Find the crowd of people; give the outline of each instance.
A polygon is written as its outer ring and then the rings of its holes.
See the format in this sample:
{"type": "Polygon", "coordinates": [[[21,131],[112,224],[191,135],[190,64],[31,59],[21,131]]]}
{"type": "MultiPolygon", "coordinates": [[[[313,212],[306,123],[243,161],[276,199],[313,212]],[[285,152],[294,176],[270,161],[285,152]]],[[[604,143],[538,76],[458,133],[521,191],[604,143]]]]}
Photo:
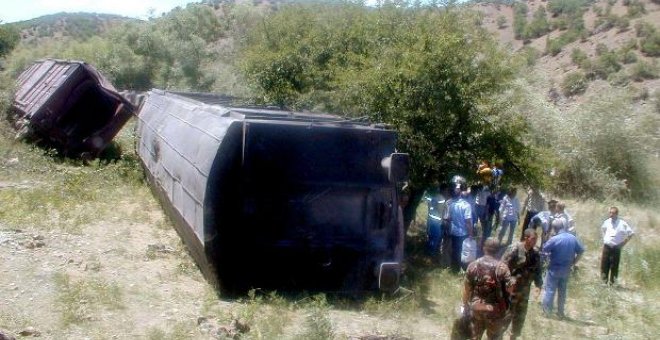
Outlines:
{"type": "MultiPolygon", "coordinates": [[[[549,200],[536,188],[529,188],[523,207],[519,203],[516,187],[504,188],[500,186],[503,173],[500,167],[491,167],[486,161],[478,166],[479,183],[468,188],[466,180],[460,176],[454,176],[448,184],[439,185],[436,192],[427,195],[428,211],[426,253],[438,264],[443,256],[449,257],[449,267],[453,272],[465,274],[462,298],[462,321],[469,326],[462,338],[480,339],[485,331],[489,339],[501,339],[507,327],[511,326],[511,340],[521,336],[527,310],[528,302],[533,283],[538,295],[544,291],[541,305],[545,316],[564,319],[568,281],[572,270],[586,249],[576,234],[575,222],[563,203],[553,199],[549,200]],[[522,230],[519,242],[513,242],[514,234],[519,223],[521,211],[525,213],[521,226],[522,230]],[[490,236],[499,229],[497,237],[490,236]]],[[[621,249],[634,234],[632,228],[618,216],[618,208],[612,206],[609,210],[609,217],[601,226],[603,245],[601,260],[601,278],[604,284],[616,284],[621,249]]]]}

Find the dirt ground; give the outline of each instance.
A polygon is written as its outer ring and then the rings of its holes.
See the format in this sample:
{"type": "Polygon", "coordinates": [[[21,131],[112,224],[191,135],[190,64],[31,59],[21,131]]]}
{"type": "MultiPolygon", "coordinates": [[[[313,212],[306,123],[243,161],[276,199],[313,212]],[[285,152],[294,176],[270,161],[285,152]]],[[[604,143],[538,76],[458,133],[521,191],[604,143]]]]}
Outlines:
{"type": "MultiPolygon", "coordinates": [[[[128,217],[84,226],[80,233],[69,233],[57,230],[45,231],[28,227],[21,229],[10,229],[0,224],[0,331],[18,338],[39,336],[44,339],[208,339],[229,337],[236,332],[230,320],[241,317],[250,306],[242,300],[222,299],[204,279],[183,246],[179,237],[160,210],[155,205],[144,207],[152,220],[147,223],[132,223],[128,217]],[[228,330],[227,334],[218,331],[222,326],[228,330]]],[[[358,339],[365,336],[393,336],[388,339],[400,338],[404,335],[418,339],[447,338],[447,328],[431,318],[422,318],[412,321],[399,318],[374,316],[362,311],[333,308],[327,312],[337,338],[358,339]]],[[[281,338],[294,338],[303,331],[308,310],[287,308],[281,312],[288,314],[281,338]]],[[[243,338],[270,338],[255,333],[253,324],[253,331],[246,333],[243,338]]],[[[117,209],[135,209],[120,204],[117,209]]],[[[11,183],[3,183],[4,187],[16,187],[11,183]]]]}

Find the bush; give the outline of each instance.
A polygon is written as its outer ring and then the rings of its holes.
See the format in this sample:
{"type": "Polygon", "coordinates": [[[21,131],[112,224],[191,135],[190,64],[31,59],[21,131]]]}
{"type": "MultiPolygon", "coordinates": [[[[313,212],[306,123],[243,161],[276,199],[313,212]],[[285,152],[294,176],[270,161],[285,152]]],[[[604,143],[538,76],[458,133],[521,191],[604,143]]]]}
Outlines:
{"type": "Polygon", "coordinates": [[[525,30],[525,38],[536,38],[540,37],[550,31],[550,25],[547,19],[547,15],[544,7],[539,7],[535,13],[532,20],[525,30]]]}
{"type": "Polygon", "coordinates": [[[660,57],[660,32],[656,32],[642,39],[640,43],[640,48],[642,52],[648,56],[653,57],[660,57]]]}
{"type": "Polygon", "coordinates": [[[647,22],[643,21],[641,21],[635,24],[636,37],[647,37],[653,35],[656,31],[655,27],[651,24],[647,22]]]}
{"type": "Polygon", "coordinates": [[[519,52],[524,56],[527,66],[533,66],[536,62],[539,56],[539,51],[534,48],[530,46],[526,46],[519,52]]]}
{"type": "Polygon", "coordinates": [[[621,70],[621,71],[609,75],[607,79],[608,82],[613,86],[624,87],[628,85],[630,81],[629,77],[625,71],[621,70]]]}
{"type": "Polygon", "coordinates": [[[507,27],[507,20],[505,16],[501,15],[499,16],[498,16],[496,20],[497,26],[499,29],[503,29],[507,27]]]}
{"type": "Polygon", "coordinates": [[[619,60],[624,64],[629,64],[633,63],[637,61],[637,55],[634,51],[630,50],[620,50],[619,55],[619,60]]]}
{"type": "Polygon", "coordinates": [[[614,73],[619,71],[622,67],[617,60],[616,54],[612,52],[608,52],[601,55],[592,65],[591,72],[595,73],[594,74],[596,78],[607,79],[610,74],[614,73]]]}
{"type": "Polygon", "coordinates": [[[651,63],[643,60],[640,60],[632,67],[631,72],[631,78],[635,81],[641,81],[649,79],[655,79],[659,77],[658,67],[655,62],[651,63]]]}
{"type": "Polygon", "coordinates": [[[596,46],[595,51],[597,56],[601,56],[604,54],[609,52],[609,49],[606,45],[602,43],[598,43],[596,46]]]}
{"type": "Polygon", "coordinates": [[[616,17],[615,21],[615,25],[619,30],[619,32],[622,32],[627,31],[630,25],[630,22],[628,18],[624,17],[616,17]]]}
{"type": "Polygon", "coordinates": [[[514,10],[513,25],[514,35],[515,39],[524,39],[525,30],[527,25],[527,15],[528,9],[527,5],[521,2],[516,2],[514,5],[514,10]]]}
{"type": "Polygon", "coordinates": [[[588,86],[588,81],[584,73],[579,71],[568,74],[564,79],[561,85],[562,93],[568,97],[584,93],[588,86]]]}
{"type": "Polygon", "coordinates": [[[578,66],[582,65],[583,62],[588,59],[588,57],[585,52],[581,50],[582,49],[575,47],[572,51],[571,55],[571,59],[574,64],[578,66]]]}
{"type": "Polygon", "coordinates": [[[628,5],[627,16],[631,18],[633,18],[641,16],[641,15],[646,13],[646,10],[644,5],[641,1],[637,0],[630,0],[628,5]]]}
{"type": "Polygon", "coordinates": [[[546,41],[546,53],[552,55],[550,56],[555,56],[560,53],[564,45],[561,41],[560,39],[551,39],[549,37],[546,41]]]}

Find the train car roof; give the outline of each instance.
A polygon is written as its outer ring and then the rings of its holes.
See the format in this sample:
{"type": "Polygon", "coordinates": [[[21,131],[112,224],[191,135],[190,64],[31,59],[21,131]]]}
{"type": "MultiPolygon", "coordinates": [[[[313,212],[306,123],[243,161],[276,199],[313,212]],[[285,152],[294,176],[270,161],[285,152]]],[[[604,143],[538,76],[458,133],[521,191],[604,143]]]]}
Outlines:
{"type": "Polygon", "coordinates": [[[219,94],[195,92],[163,91],[163,93],[178,96],[205,104],[224,107],[229,111],[226,114],[245,119],[252,119],[275,120],[309,122],[344,124],[370,126],[376,128],[389,128],[384,124],[373,124],[364,117],[360,117],[353,119],[348,119],[335,115],[324,113],[306,112],[287,110],[271,106],[257,105],[248,103],[240,98],[219,94]]]}

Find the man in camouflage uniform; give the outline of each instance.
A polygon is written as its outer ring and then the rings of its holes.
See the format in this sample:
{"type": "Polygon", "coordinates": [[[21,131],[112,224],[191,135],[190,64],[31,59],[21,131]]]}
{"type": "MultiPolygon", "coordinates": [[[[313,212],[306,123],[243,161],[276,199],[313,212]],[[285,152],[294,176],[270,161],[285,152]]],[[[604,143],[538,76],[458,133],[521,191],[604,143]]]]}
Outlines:
{"type": "Polygon", "coordinates": [[[532,282],[534,283],[539,294],[542,286],[542,274],[540,257],[540,253],[535,247],[537,240],[537,235],[534,229],[530,228],[523,231],[523,241],[510,245],[506,250],[501,260],[508,266],[515,283],[513,291],[511,295],[511,305],[506,318],[505,328],[512,322],[511,339],[515,339],[520,336],[526,316],[529,296],[532,282]]]}
{"type": "Polygon", "coordinates": [[[484,256],[472,262],[467,268],[462,299],[464,310],[471,313],[470,322],[472,339],[480,339],[485,331],[488,339],[501,339],[506,325],[505,318],[508,308],[507,296],[511,291],[515,282],[505,264],[494,257],[498,253],[499,243],[496,238],[489,238],[484,243],[484,256]]]}

